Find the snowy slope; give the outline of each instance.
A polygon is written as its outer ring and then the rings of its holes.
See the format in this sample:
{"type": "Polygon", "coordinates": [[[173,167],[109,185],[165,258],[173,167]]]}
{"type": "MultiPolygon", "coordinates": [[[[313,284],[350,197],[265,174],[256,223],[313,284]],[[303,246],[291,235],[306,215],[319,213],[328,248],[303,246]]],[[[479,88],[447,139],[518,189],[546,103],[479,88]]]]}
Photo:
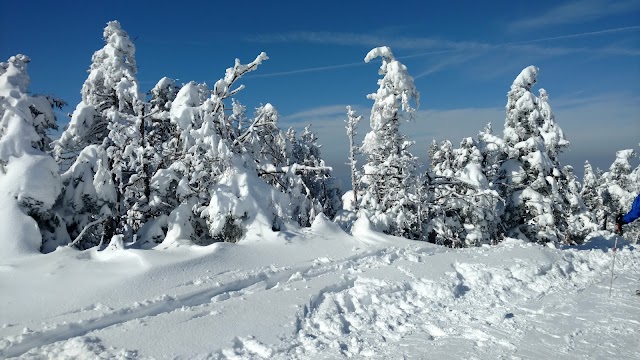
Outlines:
{"type": "Polygon", "coordinates": [[[457,250],[385,236],[368,230],[366,224],[358,223],[352,237],[319,216],[312,228],[274,233],[268,231],[236,244],[219,243],[206,247],[183,246],[170,249],[79,251],[63,247],[48,255],[35,255],[0,263],[0,358],[15,357],[46,359],[144,358],[331,359],[346,357],[384,359],[584,359],[638,359],[640,354],[640,298],[633,293],[640,285],[640,251],[624,241],[617,252],[613,293],[609,298],[613,239],[603,233],[580,248],[553,249],[509,239],[498,246],[457,250]]]}

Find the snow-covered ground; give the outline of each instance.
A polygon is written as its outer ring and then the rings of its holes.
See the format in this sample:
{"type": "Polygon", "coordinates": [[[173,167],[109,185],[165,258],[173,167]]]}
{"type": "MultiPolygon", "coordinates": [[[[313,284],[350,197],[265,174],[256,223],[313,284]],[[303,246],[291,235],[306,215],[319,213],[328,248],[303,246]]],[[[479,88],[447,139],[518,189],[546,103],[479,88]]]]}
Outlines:
{"type": "Polygon", "coordinates": [[[365,224],[357,224],[352,237],[319,216],[312,228],[274,233],[267,231],[236,244],[219,243],[206,247],[181,246],[169,249],[145,250],[107,249],[103,251],[61,248],[50,254],[0,262],[0,358],[85,359],[105,358],[252,359],[332,359],[344,357],[390,359],[640,359],[640,297],[633,292],[640,287],[640,251],[623,240],[617,250],[612,293],[609,297],[613,238],[605,233],[576,248],[554,249],[509,239],[498,246],[456,250],[385,236],[368,230],[365,224]]]}

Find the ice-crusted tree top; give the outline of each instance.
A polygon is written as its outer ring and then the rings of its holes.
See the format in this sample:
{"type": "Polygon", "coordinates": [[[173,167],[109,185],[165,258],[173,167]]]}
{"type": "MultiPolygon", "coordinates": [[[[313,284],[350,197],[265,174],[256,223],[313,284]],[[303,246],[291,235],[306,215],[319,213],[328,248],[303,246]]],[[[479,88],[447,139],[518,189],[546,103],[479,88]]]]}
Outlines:
{"type": "Polygon", "coordinates": [[[597,186],[598,180],[598,179],[595,174],[592,165],[588,162],[590,161],[585,161],[584,167],[583,186],[584,188],[597,186]]]}
{"type": "MultiPolygon", "coordinates": [[[[57,129],[55,115],[53,111],[53,105],[63,104],[63,102],[47,96],[41,95],[29,95],[27,90],[30,83],[30,78],[27,71],[27,65],[30,61],[30,58],[22,54],[18,54],[9,58],[7,62],[0,63],[0,100],[3,99],[7,102],[7,105],[13,107],[22,113],[21,117],[28,121],[28,125],[32,125],[36,133],[32,136],[22,136],[26,139],[29,138],[31,142],[30,146],[42,151],[48,151],[50,148],[50,139],[47,133],[48,129],[57,129]]],[[[4,124],[5,130],[0,130],[0,137],[5,132],[8,124],[4,124]]],[[[0,118],[6,109],[0,106],[0,118]]]]}
{"type": "Polygon", "coordinates": [[[177,85],[174,80],[167,77],[163,77],[150,91],[152,98],[150,101],[153,110],[165,109],[169,109],[172,101],[175,99],[177,94],[181,87],[177,85]]]}
{"type": "Polygon", "coordinates": [[[29,95],[27,91],[30,80],[27,71],[28,57],[23,54],[10,57],[7,62],[0,63],[0,191],[10,195],[20,203],[26,212],[37,209],[46,210],[52,206],[60,191],[58,171],[57,164],[45,152],[48,148],[48,138],[44,132],[49,128],[55,127],[55,120],[52,107],[47,97],[29,95]]]}
{"type": "Polygon", "coordinates": [[[387,125],[389,121],[396,121],[400,116],[397,109],[401,109],[411,117],[419,105],[419,93],[414,84],[414,79],[408,72],[407,67],[395,59],[394,55],[389,47],[384,46],[372,49],[366,56],[364,60],[367,63],[379,57],[382,58],[382,63],[378,73],[384,77],[378,80],[379,88],[377,92],[373,94],[369,94],[367,98],[374,100],[374,103],[371,115],[371,127],[375,130],[381,129],[387,125]],[[415,104],[415,109],[411,104],[412,100],[415,104]]]}
{"type": "MultiPolygon", "coordinates": [[[[26,70],[27,65],[30,61],[30,59],[27,55],[18,54],[9,58],[7,62],[1,62],[0,66],[0,89],[4,90],[13,88],[17,89],[20,93],[26,93],[30,80],[26,70]]],[[[8,95],[13,96],[10,92],[8,95]]]]}
{"type": "Polygon", "coordinates": [[[556,158],[561,151],[569,146],[570,142],[566,139],[563,131],[558,124],[557,124],[549,102],[549,95],[545,89],[539,89],[539,110],[543,120],[542,126],[540,128],[540,132],[545,142],[545,146],[547,150],[553,158],[556,158]]]}
{"type": "Polygon", "coordinates": [[[507,117],[506,115],[504,130],[504,140],[512,146],[533,136],[538,136],[540,132],[539,127],[541,127],[544,121],[539,109],[538,99],[531,91],[532,86],[537,82],[538,67],[533,66],[528,66],[520,72],[514,81],[507,95],[508,100],[506,107],[507,117]]]}
{"type": "Polygon", "coordinates": [[[537,83],[537,78],[539,70],[536,66],[531,65],[523,69],[519,75],[517,76],[512,85],[512,89],[515,87],[520,87],[530,91],[534,84],[537,83]]]}
{"type": "Polygon", "coordinates": [[[9,58],[7,62],[0,63],[0,166],[8,163],[11,157],[20,157],[26,152],[30,152],[31,148],[31,144],[38,140],[38,136],[34,130],[30,115],[26,93],[30,80],[26,70],[29,59],[26,55],[17,55],[9,58]]]}
{"type": "Polygon", "coordinates": [[[610,167],[609,172],[609,177],[615,179],[619,179],[627,175],[631,172],[631,165],[629,160],[636,155],[634,149],[624,149],[616,152],[616,158],[610,167]]]}
{"type": "Polygon", "coordinates": [[[81,91],[84,103],[94,106],[98,109],[118,105],[118,110],[122,111],[132,107],[141,97],[138,90],[139,86],[136,78],[137,70],[135,59],[135,46],[118,21],[109,21],[102,34],[106,45],[94,53],[88,77],[81,91]],[[118,104],[111,104],[107,100],[114,95],[118,98],[118,104]]]}

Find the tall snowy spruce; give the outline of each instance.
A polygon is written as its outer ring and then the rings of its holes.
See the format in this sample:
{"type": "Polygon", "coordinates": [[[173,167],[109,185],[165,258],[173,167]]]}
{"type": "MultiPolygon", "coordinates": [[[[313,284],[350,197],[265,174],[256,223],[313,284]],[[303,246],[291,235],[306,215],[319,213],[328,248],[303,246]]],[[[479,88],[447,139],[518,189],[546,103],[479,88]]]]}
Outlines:
{"type": "Polygon", "coordinates": [[[109,128],[114,111],[130,114],[134,113],[135,107],[140,99],[136,77],[137,69],[135,61],[135,47],[128,35],[121,27],[119,21],[110,21],[104,29],[103,36],[105,46],[93,54],[88,77],[85,81],[81,90],[82,100],[77,106],[67,127],[54,147],[54,153],[58,162],[65,166],[63,170],[69,167],[85,147],[92,144],[99,145],[109,133],[109,128]]]}
{"type": "Polygon", "coordinates": [[[135,180],[142,164],[141,153],[143,135],[140,131],[144,107],[136,78],[135,48],[130,38],[117,21],[110,21],[105,28],[103,35],[105,46],[93,54],[89,75],[82,88],[82,101],[78,105],[67,128],[55,144],[54,153],[63,170],[67,169],[62,175],[64,188],[60,205],[60,211],[65,219],[67,228],[76,246],[86,248],[110,241],[113,235],[125,233],[131,239],[135,224],[128,210],[134,206],[131,198],[134,187],[139,186],[135,180]]]}
{"type": "Polygon", "coordinates": [[[50,140],[47,134],[48,130],[57,128],[52,106],[61,105],[59,101],[47,96],[35,96],[28,94],[29,77],[27,73],[27,64],[31,61],[26,55],[17,55],[9,58],[7,62],[0,63],[0,239],[2,258],[32,253],[53,251],[58,242],[66,242],[64,230],[60,231],[60,220],[51,210],[53,205],[61,190],[61,183],[56,162],[48,153],[50,140]]]}
{"type": "Polygon", "coordinates": [[[419,202],[418,193],[417,158],[408,151],[412,143],[400,131],[401,121],[411,119],[415,111],[412,101],[417,108],[419,101],[419,94],[415,87],[413,79],[409,74],[406,67],[395,58],[389,47],[378,47],[370,51],[365,58],[365,63],[380,57],[382,64],[378,73],[383,77],[378,80],[379,88],[376,93],[369,94],[368,98],[374,101],[371,112],[370,121],[371,131],[366,135],[361,149],[366,158],[359,189],[360,209],[376,228],[387,233],[413,239],[420,238],[422,231],[418,213],[419,202]]]}
{"type": "MultiPolygon", "coordinates": [[[[590,216],[571,217],[567,214],[573,214],[570,199],[580,191],[564,185],[569,181],[558,160],[558,154],[569,145],[562,131],[556,122],[548,102],[548,94],[541,88],[539,99],[530,91],[537,81],[538,68],[530,66],[523,70],[514,81],[508,94],[504,132],[504,141],[507,147],[508,159],[503,163],[502,167],[506,175],[505,199],[506,205],[504,222],[510,236],[526,239],[537,242],[581,241],[584,234],[592,224],[584,221],[590,216]]],[[[575,210],[576,214],[585,210],[581,208],[575,210]]]]}

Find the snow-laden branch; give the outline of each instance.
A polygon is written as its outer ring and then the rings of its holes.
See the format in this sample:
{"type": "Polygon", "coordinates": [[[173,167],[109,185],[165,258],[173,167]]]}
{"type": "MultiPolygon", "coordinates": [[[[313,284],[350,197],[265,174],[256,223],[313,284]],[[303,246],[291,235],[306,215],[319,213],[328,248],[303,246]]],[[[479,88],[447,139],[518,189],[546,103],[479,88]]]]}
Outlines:
{"type": "Polygon", "coordinates": [[[235,139],[233,145],[236,146],[244,141],[253,131],[253,130],[258,123],[262,120],[265,115],[265,113],[261,113],[260,115],[256,117],[252,124],[248,127],[246,131],[235,139]]]}
{"type": "Polygon", "coordinates": [[[260,176],[274,174],[282,174],[291,172],[295,174],[302,174],[310,172],[330,172],[333,170],[332,167],[324,166],[309,166],[294,164],[293,165],[281,167],[269,166],[258,169],[258,175],[260,176]]]}
{"type": "Polygon", "coordinates": [[[76,245],[81,239],[87,230],[91,227],[97,224],[102,222],[107,219],[107,215],[103,217],[98,219],[86,225],[80,233],[68,246],[70,247],[76,245]]]}
{"type": "Polygon", "coordinates": [[[250,63],[245,65],[241,64],[239,59],[235,59],[235,64],[233,68],[228,68],[225,75],[224,79],[218,80],[214,86],[214,94],[221,100],[216,103],[213,113],[217,113],[223,105],[223,100],[224,100],[234,95],[243,89],[245,85],[241,85],[232,91],[231,88],[236,81],[246,73],[256,70],[259,65],[265,60],[269,59],[265,52],[261,52],[256,58],[255,60],[250,63]]]}

